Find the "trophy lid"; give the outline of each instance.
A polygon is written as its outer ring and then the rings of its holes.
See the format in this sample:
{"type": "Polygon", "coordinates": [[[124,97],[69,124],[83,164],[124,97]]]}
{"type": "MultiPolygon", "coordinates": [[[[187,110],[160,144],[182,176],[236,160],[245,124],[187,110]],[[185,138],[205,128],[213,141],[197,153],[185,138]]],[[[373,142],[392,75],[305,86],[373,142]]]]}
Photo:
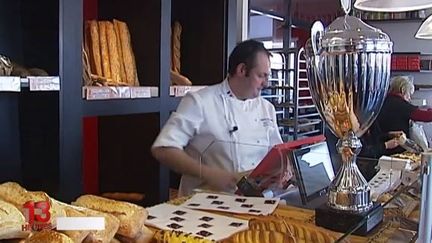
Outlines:
{"type": "Polygon", "coordinates": [[[391,52],[392,48],[392,43],[390,40],[389,36],[380,30],[365,23],[361,20],[355,17],[345,15],[338,18],[329,25],[324,32],[321,41],[321,47],[331,52],[334,51],[362,51],[385,52],[391,52]]]}

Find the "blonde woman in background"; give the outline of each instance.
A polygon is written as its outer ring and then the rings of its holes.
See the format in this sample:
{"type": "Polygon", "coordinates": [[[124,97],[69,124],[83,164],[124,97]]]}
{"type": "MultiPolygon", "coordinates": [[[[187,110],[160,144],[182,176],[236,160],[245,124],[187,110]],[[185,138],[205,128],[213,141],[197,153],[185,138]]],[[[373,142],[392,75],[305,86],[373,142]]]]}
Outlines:
{"type": "MultiPolygon", "coordinates": [[[[377,121],[380,127],[385,134],[391,131],[403,131],[409,138],[409,126],[410,120],[425,122],[432,122],[432,109],[424,110],[410,103],[411,96],[414,92],[414,85],[411,79],[407,76],[396,76],[391,79],[389,91],[382,108],[378,116],[377,121]]],[[[402,150],[394,152],[404,152],[400,147],[396,149],[402,150]]]]}

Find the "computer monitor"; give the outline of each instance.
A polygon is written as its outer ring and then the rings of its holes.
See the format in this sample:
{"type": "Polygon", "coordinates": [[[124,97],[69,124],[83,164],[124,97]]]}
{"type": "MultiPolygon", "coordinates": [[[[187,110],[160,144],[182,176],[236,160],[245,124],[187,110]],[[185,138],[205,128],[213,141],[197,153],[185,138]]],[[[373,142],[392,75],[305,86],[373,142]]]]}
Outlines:
{"type": "Polygon", "coordinates": [[[325,194],[330,183],[335,176],[329,151],[326,142],[318,143],[293,150],[290,155],[290,159],[294,172],[296,183],[298,187],[303,205],[306,204],[312,200],[325,194]]]}

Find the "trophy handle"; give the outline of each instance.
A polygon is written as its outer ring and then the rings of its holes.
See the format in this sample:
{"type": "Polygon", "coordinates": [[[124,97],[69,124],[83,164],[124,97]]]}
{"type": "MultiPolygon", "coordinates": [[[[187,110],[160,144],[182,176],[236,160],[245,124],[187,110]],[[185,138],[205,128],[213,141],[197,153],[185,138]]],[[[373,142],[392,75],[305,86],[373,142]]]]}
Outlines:
{"type": "Polygon", "coordinates": [[[318,21],[315,21],[311,29],[311,43],[313,51],[315,56],[318,55],[319,49],[318,51],[318,46],[320,46],[321,42],[322,35],[324,31],[324,28],[322,22],[318,21]]]}
{"type": "Polygon", "coordinates": [[[340,0],[341,4],[342,7],[345,13],[345,15],[348,15],[350,13],[351,9],[351,0],[340,0]]]}

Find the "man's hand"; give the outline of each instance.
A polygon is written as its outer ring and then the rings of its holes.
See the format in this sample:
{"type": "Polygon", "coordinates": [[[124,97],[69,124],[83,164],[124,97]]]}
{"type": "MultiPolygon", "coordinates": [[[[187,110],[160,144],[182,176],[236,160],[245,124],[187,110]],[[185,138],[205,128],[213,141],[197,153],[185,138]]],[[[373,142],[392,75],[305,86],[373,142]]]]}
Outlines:
{"type": "Polygon", "coordinates": [[[398,138],[394,138],[385,142],[385,148],[387,149],[391,149],[395,148],[399,146],[399,140],[398,138]]]}
{"type": "Polygon", "coordinates": [[[208,167],[204,167],[202,173],[202,178],[211,188],[212,189],[220,191],[231,191],[236,189],[236,187],[237,179],[235,174],[222,169],[208,167]]]}

